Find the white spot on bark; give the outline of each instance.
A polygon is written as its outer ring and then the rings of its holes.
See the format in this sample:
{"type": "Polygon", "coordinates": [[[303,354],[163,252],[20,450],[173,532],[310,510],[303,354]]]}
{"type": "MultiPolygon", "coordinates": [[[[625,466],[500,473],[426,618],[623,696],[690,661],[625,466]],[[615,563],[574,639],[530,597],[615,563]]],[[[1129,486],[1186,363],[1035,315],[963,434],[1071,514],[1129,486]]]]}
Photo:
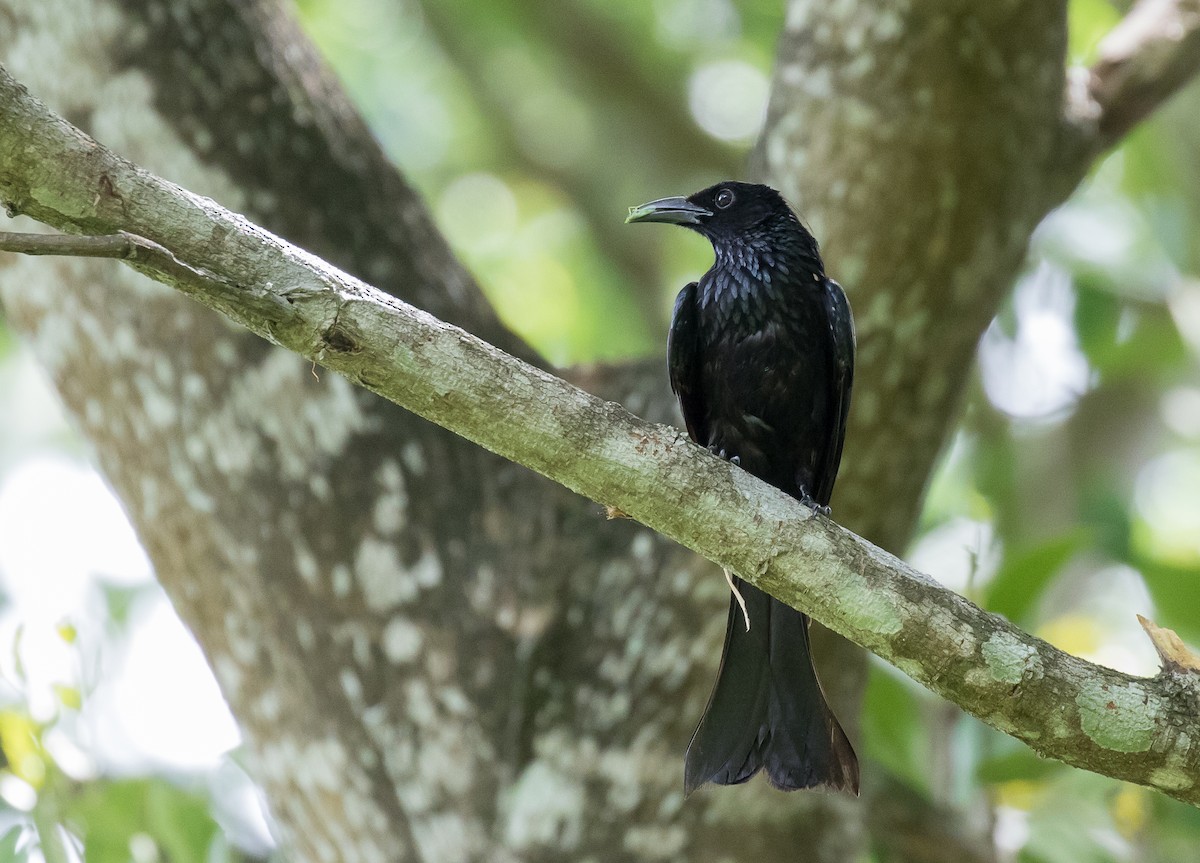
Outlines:
{"type": "Polygon", "coordinates": [[[454,813],[440,813],[428,818],[415,821],[412,829],[423,859],[429,861],[443,861],[479,859],[479,854],[485,846],[486,840],[478,823],[468,821],[461,815],[454,813]]]}
{"type": "Polygon", "coordinates": [[[425,681],[419,679],[409,680],[405,688],[405,692],[407,700],[407,711],[411,719],[418,725],[424,727],[431,727],[435,724],[437,717],[433,699],[425,681]]]}
{"type": "Polygon", "coordinates": [[[388,622],[383,632],[382,643],[384,653],[391,662],[398,664],[402,664],[412,661],[418,654],[423,640],[420,629],[406,618],[396,617],[388,622]]]}
{"type": "Polygon", "coordinates": [[[104,422],[105,416],[105,412],[102,404],[100,400],[95,398],[87,398],[84,408],[84,421],[87,426],[98,427],[104,422]]]}
{"type": "Polygon", "coordinates": [[[319,585],[319,566],[316,558],[306,546],[297,545],[294,552],[297,571],[310,588],[316,589],[319,585]]]}
{"type": "Polygon", "coordinates": [[[522,773],[513,790],[506,825],[506,838],[509,845],[518,850],[531,850],[539,846],[549,846],[562,851],[569,851],[577,847],[581,837],[584,812],[584,800],[582,788],[576,780],[559,772],[544,762],[538,761],[529,765],[522,773]]]}
{"type": "Polygon", "coordinates": [[[222,690],[228,700],[233,701],[237,698],[244,677],[240,665],[230,657],[223,654],[215,654],[210,660],[216,677],[220,681],[222,690]]]}
{"type": "Polygon", "coordinates": [[[339,563],[334,565],[331,571],[331,581],[334,595],[340,598],[348,596],[351,591],[353,584],[353,578],[349,566],[344,563],[339,563]]]}
{"type": "Polygon", "coordinates": [[[396,269],[395,262],[389,257],[382,255],[375,255],[368,263],[368,278],[372,283],[377,285],[385,283],[390,280],[394,276],[396,269]]]}
{"type": "Polygon", "coordinates": [[[887,6],[882,6],[873,11],[876,13],[869,17],[872,21],[874,30],[874,39],[879,42],[887,42],[898,38],[904,31],[904,22],[899,9],[887,6]]]}
{"type": "Polygon", "coordinates": [[[871,52],[862,52],[857,54],[838,71],[845,80],[865,78],[875,71],[875,58],[871,52]]]}
{"type": "Polygon", "coordinates": [[[874,296],[866,310],[866,314],[860,321],[860,325],[865,328],[868,324],[872,327],[881,329],[889,325],[893,316],[892,295],[886,292],[880,292],[874,296]]]}
{"type": "Polygon", "coordinates": [[[139,374],[134,376],[133,382],[142,402],[143,412],[146,418],[152,426],[159,429],[168,428],[176,423],[178,413],[174,401],[163,392],[160,384],[147,375],[139,374]]]}
{"type": "Polygon", "coordinates": [[[260,693],[256,702],[255,711],[261,719],[269,723],[277,720],[282,712],[282,703],[277,692],[272,689],[268,688],[260,693]]]}
{"type": "Polygon", "coordinates": [[[368,728],[374,736],[383,738],[390,743],[390,732],[394,729],[390,724],[390,718],[386,706],[381,704],[377,704],[364,708],[361,715],[364,726],[368,728]]]}
{"type": "Polygon", "coordinates": [[[826,100],[832,97],[833,91],[832,76],[828,67],[821,66],[810,70],[810,73],[802,78],[800,84],[808,96],[815,100],[826,100]]]}
{"type": "Polygon", "coordinates": [[[213,137],[211,132],[207,128],[200,127],[193,132],[193,140],[197,148],[202,151],[206,151],[211,150],[213,143],[213,137]]]}
{"type": "Polygon", "coordinates": [[[478,566],[470,586],[468,594],[472,609],[480,614],[485,614],[491,611],[496,603],[496,574],[494,569],[486,563],[478,566]]]}
{"type": "Polygon", "coordinates": [[[141,495],[141,510],[144,517],[149,521],[154,521],[158,516],[161,508],[159,483],[153,474],[146,473],[139,480],[141,495]]]}
{"type": "Polygon", "coordinates": [[[342,668],[339,673],[340,684],[344,693],[349,701],[353,704],[357,705],[362,703],[363,695],[363,689],[361,681],[355,672],[349,668],[342,668]]]}
{"type": "Polygon", "coordinates": [[[626,831],[623,842],[625,849],[643,860],[668,860],[682,852],[687,840],[687,834],[683,827],[678,825],[661,825],[639,826],[633,825],[626,831]]]}
{"type": "Polygon", "coordinates": [[[372,664],[372,645],[373,641],[369,632],[364,626],[357,623],[346,623],[341,628],[341,634],[349,633],[353,658],[362,668],[370,668],[372,664]]]}
{"type": "Polygon", "coordinates": [[[442,581],[442,569],[440,557],[433,548],[427,548],[409,570],[409,574],[416,584],[423,588],[429,588],[437,586],[442,581]]]}
{"type": "Polygon", "coordinates": [[[236,661],[245,666],[252,666],[258,661],[258,645],[254,637],[244,632],[244,619],[239,613],[232,611],[227,611],[224,618],[224,627],[228,646],[231,654],[236,661]]]}
{"type": "Polygon", "coordinates": [[[306,836],[306,841],[313,844],[321,863],[339,863],[339,852],[333,843],[316,833],[311,833],[306,836]]]}
{"type": "Polygon", "coordinates": [[[447,685],[440,688],[439,695],[442,704],[448,712],[457,716],[467,716],[473,712],[473,703],[459,687],[452,685],[447,685]]]}
{"type": "Polygon", "coordinates": [[[386,536],[399,532],[405,523],[407,503],[407,497],[403,489],[396,491],[383,493],[377,498],[373,511],[373,526],[379,534],[386,536]]]}
{"type": "Polygon", "coordinates": [[[300,645],[305,651],[309,651],[314,647],[316,640],[314,631],[310,623],[305,618],[298,618],[296,624],[296,631],[297,639],[300,645]]]}
{"type": "Polygon", "coordinates": [[[218,361],[227,366],[235,366],[239,365],[239,355],[234,342],[228,339],[219,339],[212,347],[213,354],[218,361]]]}
{"type": "Polygon", "coordinates": [[[426,470],[426,464],[423,449],[420,444],[415,441],[409,441],[403,446],[401,454],[405,464],[413,474],[419,476],[424,474],[426,470]]]}
{"type": "Polygon", "coordinates": [[[391,544],[372,537],[367,537],[361,542],[354,564],[355,574],[361,591],[369,609],[375,612],[386,612],[416,597],[418,590],[416,582],[402,567],[397,549],[391,544]]]}
{"type": "Polygon", "coordinates": [[[652,535],[647,532],[640,532],[635,536],[631,546],[631,552],[634,558],[640,562],[647,563],[651,561],[654,548],[654,541],[652,535]]]}

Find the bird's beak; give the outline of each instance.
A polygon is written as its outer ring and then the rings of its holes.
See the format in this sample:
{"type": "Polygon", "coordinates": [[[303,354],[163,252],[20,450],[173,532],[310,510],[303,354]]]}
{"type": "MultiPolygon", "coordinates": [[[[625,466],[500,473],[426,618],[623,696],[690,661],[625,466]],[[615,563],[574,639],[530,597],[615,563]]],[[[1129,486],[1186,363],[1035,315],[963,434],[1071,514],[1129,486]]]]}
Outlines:
{"type": "Polygon", "coordinates": [[[701,218],[711,216],[712,212],[689,201],[683,197],[668,197],[649,202],[640,206],[630,208],[626,223],[643,222],[660,222],[684,225],[695,225],[701,223],[701,218]]]}

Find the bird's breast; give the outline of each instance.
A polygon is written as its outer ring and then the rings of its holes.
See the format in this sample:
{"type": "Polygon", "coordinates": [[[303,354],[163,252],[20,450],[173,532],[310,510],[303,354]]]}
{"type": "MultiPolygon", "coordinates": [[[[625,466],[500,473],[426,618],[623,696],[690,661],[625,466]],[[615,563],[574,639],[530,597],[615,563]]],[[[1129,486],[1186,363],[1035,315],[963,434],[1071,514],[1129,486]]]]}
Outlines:
{"type": "Polygon", "coordinates": [[[707,408],[710,445],[739,457],[746,468],[784,487],[795,474],[796,460],[806,462],[808,445],[817,443],[817,431],[826,421],[829,408],[826,390],[829,370],[827,325],[822,327],[819,303],[806,297],[801,286],[792,286],[787,294],[773,294],[762,290],[716,295],[700,309],[701,351],[701,386],[707,408]]]}

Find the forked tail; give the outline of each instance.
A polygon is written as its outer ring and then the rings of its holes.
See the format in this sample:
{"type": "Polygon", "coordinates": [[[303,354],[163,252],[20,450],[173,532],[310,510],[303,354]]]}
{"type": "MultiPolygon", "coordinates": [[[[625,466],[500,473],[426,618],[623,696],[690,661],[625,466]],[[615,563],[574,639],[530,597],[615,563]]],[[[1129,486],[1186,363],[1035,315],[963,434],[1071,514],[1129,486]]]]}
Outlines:
{"type": "Polygon", "coordinates": [[[735,582],[745,601],[751,626],[749,632],[732,597],[720,670],[710,700],[688,748],[685,767],[685,794],[689,794],[705,782],[728,785],[745,782],[761,769],[774,787],[787,791],[821,786],[858,793],[859,771],[856,755],[836,718],[827,705],[810,658],[807,617],[736,577],[735,582]]]}

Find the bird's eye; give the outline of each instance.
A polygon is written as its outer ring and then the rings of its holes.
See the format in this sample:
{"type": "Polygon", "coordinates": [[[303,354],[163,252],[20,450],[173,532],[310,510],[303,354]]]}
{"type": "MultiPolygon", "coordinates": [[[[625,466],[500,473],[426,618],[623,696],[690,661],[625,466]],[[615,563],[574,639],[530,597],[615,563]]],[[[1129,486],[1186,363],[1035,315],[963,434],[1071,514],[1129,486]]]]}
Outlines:
{"type": "Polygon", "coordinates": [[[722,189],[717,193],[715,200],[717,207],[721,209],[726,209],[731,206],[734,202],[735,197],[732,191],[728,189],[722,189]]]}

